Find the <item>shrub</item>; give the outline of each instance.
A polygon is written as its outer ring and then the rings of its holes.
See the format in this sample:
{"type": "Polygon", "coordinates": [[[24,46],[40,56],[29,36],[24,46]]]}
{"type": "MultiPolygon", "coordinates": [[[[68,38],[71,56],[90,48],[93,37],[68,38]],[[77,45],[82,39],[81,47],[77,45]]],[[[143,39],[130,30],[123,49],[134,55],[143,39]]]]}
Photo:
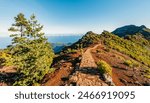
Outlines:
{"type": "Polygon", "coordinates": [[[66,52],[67,53],[76,53],[77,51],[77,50],[69,48],[68,48],[66,52]]]}
{"type": "Polygon", "coordinates": [[[139,63],[136,62],[132,60],[126,60],[125,59],[124,64],[130,67],[139,67],[139,63]]]}
{"type": "Polygon", "coordinates": [[[146,77],[150,79],[150,68],[149,68],[145,70],[145,74],[146,72],[145,77],[146,77]]]}
{"type": "Polygon", "coordinates": [[[109,64],[102,60],[100,60],[97,64],[99,70],[101,74],[103,74],[108,73],[111,77],[112,75],[112,69],[109,64]]]}
{"type": "Polygon", "coordinates": [[[124,61],[126,59],[124,57],[120,56],[117,57],[117,58],[124,61]]]}
{"type": "Polygon", "coordinates": [[[0,51],[0,65],[3,66],[11,66],[13,64],[11,60],[12,58],[12,56],[8,54],[3,51],[0,51]]]}
{"type": "Polygon", "coordinates": [[[145,74],[146,72],[145,77],[150,78],[150,68],[149,68],[145,70],[145,74]]]}
{"type": "Polygon", "coordinates": [[[130,60],[126,60],[125,59],[124,64],[130,67],[134,66],[133,65],[132,61],[130,60]]]}
{"type": "Polygon", "coordinates": [[[150,79],[150,75],[145,75],[145,77],[150,79]]]}

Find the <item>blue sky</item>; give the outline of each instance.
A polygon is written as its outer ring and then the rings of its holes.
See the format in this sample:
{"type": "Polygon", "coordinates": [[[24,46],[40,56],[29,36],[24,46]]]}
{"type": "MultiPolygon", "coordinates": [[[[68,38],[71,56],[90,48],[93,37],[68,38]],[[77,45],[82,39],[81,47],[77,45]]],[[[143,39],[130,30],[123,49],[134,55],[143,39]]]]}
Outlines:
{"type": "Polygon", "coordinates": [[[50,35],[57,34],[83,34],[87,32],[88,31],[93,31],[97,33],[101,33],[104,29],[105,30],[111,31],[118,27],[130,24],[141,25],[145,25],[150,28],[150,0],[0,0],[0,32],[1,36],[7,36],[8,32],[8,29],[14,21],[14,17],[20,12],[24,13],[27,18],[32,14],[34,13],[37,17],[40,23],[44,25],[44,29],[43,30],[46,34],[50,35]]]}

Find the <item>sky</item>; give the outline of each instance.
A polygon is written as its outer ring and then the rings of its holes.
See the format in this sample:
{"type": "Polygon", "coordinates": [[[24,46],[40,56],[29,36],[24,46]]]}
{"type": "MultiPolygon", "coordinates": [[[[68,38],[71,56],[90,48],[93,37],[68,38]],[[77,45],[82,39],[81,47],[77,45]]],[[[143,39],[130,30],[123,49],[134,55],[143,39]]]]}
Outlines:
{"type": "Polygon", "coordinates": [[[150,28],[150,0],[0,0],[0,36],[8,36],[9,32],[8,33],[8,29],[14,21],[14,17],[18,14],[23,13],[27,19],[31,16],[29,15],[35,14],[39,22],[43,25],[44,25],[43,32],[48,35],[63,35],[74,34],[78,35],[80,34],[84,34],[89,31],[92,31],[96,33],[101,33],[103,30],[112,31],[117,28],[121,26],[132,24],[140,26],[141,25],[145,25],[150,28]]]}

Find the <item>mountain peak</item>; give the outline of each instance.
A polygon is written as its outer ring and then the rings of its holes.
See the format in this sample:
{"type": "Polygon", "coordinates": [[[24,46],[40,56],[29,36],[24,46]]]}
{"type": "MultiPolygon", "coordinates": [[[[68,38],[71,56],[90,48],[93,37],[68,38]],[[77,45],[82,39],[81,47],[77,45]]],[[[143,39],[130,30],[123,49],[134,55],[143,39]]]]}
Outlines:
{"type": "Polygon", "coordinates": [[[133,25],[128,25],[118,28],[112,32],[112,33],[121,37],[125,37],[127,35],[134,35],[138,33],[140,33],[147,39],[149,39],[150,37],[150,29],[149,29],[144,25],[139,26],[133,25]]]}
{"type": "Polygon", "coordinates": [[[145,29],[143,28],[148,28],[144,25],[141,25],[140,28],[145,29]]]}
{"type": "Polygon", "coordinates": [[[84,35],[93,34],[95,33],[93,31],[89,31],[84,35]]]}

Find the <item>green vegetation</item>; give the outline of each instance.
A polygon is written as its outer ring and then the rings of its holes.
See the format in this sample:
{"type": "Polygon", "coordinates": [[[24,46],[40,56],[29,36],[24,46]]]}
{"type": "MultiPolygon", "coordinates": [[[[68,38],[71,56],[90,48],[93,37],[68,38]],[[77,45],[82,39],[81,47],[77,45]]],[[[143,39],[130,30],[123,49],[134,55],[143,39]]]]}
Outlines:
{"type": "Polygon", "coordinates": [[[145,76],[145,77],[150,78],[150,68],[149,68],[145,70],[146,75],[145,76]]]}
{"type": "Polygon", "coordinates": [[[13,62],[10,60],[12,60],[12,56],[8,54],[3,50],[3,52],[1,49],[0,54],[0,66],[9,66],[13,65],[13,62]]]}
{"type": "Polygon", "coordinates": [[[132,60],[126,60],[125,59],[124,64],[130,67],[139,67],[139,64],[136,62],[132,60]]]}
{"type": "Polygon", "coordinates": [[[103,74],[108,73],[111,77],[112,75],[112,69],[109,64],[102,60],[100,60],[97,64],[99,70],[101,74],[103,74]]]}
{"type": "Polygon", "coordinates": [[[69,48],[64,52],[67,53],[76,53],[77,51],[77,50],[69,48]]]}
{"type": "MultiPolygon", "coordinates": [[[[105,31],[105,32],[102,33],[101,38],[104,42],[105,45],[113,49],[118,50],[118,51],[130,56],[131,57],[136,60],[150,67],[150,51],[149,53],[150,48],[149,48],[147,43],[145,44],[140,45],[142,44],[140,44],[135,40],[132,41],[130,38],[130,40],[122,38],[119,37],[110,33],[105,31]]],[[[142,39],[146,41],[144,42],[149,42],[145,39],[142,39]]]]}
{"type": "Polygon", "coordinates": [[[113,30],[113,34],[115,34],[119,36],[120,37],[124,37],[128,35],[142,34],[142,37],[148,40],[150,40],[150,29],[148,28],[144,25],[139,26],[133,25],[128,25],[118,28],[114,31],[113,30]]]}
{"type": "Polygon", "coordinates": [[[9,31],[14,32],[11,36],[13,38],[12,43],[12,45],[7,48],[7,52],[12,56],[13,60],[13,65],[17,68],[17,72],[22,76],[13,84],[16,85],[21,85],[19,86],[26,85],[38,85],[45,75],[51,71],[51,68],[50,68],[54,55],[52,48],[50,43],[48,43],[47,38],[44,37],[44,33],[41,32],[43,26],[39,24],[34,15],[31,16],[29,20],[26,19],[22,13],[19,13],[15,19],[15,23],[10,27],[9,31]]]}
{"type": "Polygon", "coordinates": [[[81,38],[83,39],[80,40],[80,44],[84,45],[83,46],[83,47],[87,47],[88,45],[93,44],[99,42],[100,39],[98,34],[96,34],[90,31],[91,32],[87,32],[87,34],[81,38]]]}
{"type": "Polygon", "coordinates": [[[73,45],[76,49],[80,46],[80,47],[84,48],[90,46],[88,45],[94,44],[100,42],[100,35],[96,34],[91,31],[88,32],[77,42],[73,45]]]}
{"type": "Polygon", "coordinates": [[[75,43],[72,45],[64,48],[63,50],[64,52],[69,51],[67,49],[69,48],[75,50],[80,50],[81,53],[83,53],[83,48],[85,48],[91,45],[91,44],[95,44],[100,42],[100,35],[98,34],[96,34],[91,31],[88,32],[80,39],[75,43]]]}
{"type": "Polygon", "coordinates": [[[132,67],[132,61],[130,60],[126,60],[125,59],[124,64],[130,67],[132,67]]]}
{"type": "Polygon", "coordinates": [[[83,54],[83,44],[76,44],[78,49],[79,51],[80,49],[80,53],[83,54]]]}
{"type": "Polygon", "coordinates": [[[126,39],[138,44],[138,45],[142,46],[146,48],[150,48],[150,41],[145,39],[141,33],[137,33],[134,35],[129,35],[125,36],[125,40],[126,39]]]}
{"type": "Polygon", "coordinates": [[[117,55],[114,54],[114,58],[115,56],[116,58],[121,60],[124,61],[126,59],[124,57],[117,55]]]}

